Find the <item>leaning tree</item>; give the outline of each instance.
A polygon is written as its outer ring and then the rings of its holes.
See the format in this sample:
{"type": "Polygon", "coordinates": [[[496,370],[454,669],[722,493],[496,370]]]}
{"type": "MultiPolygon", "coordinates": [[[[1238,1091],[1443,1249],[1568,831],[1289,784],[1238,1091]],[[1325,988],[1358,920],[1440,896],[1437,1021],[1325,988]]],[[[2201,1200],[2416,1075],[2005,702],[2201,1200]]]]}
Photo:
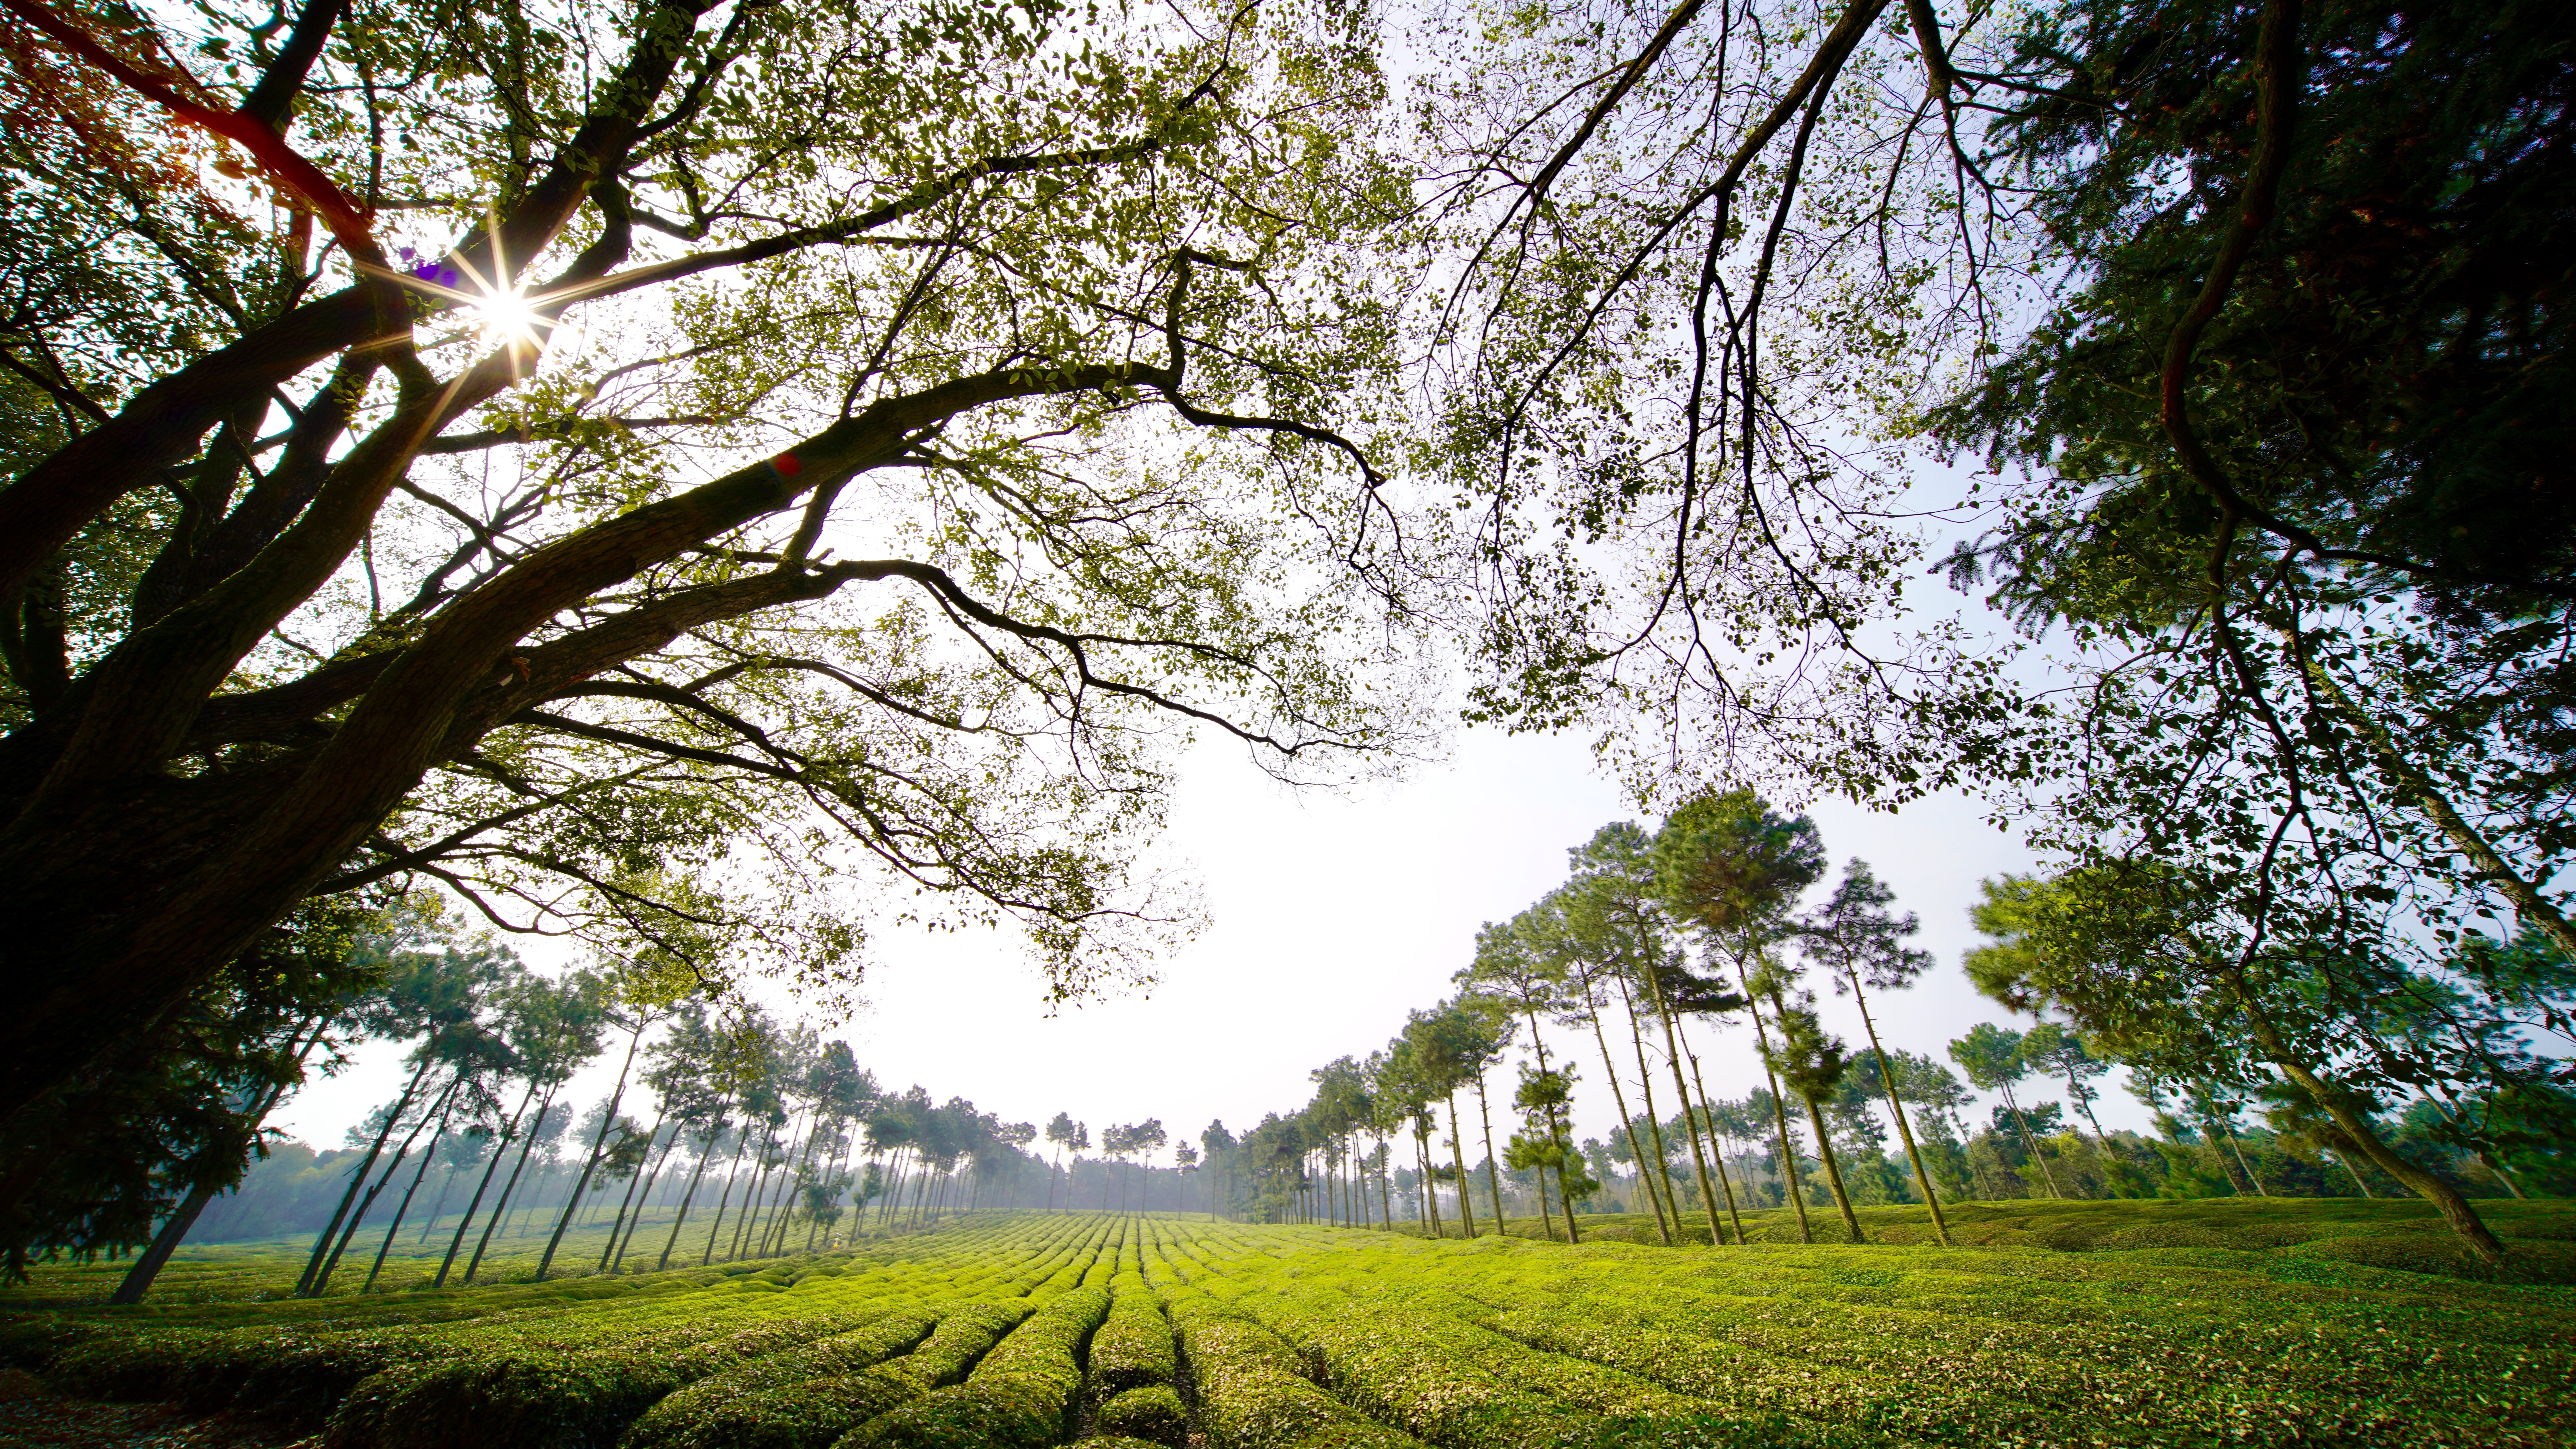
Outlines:
{"type": "Polygon", "coordinates": [[[959,915],[1026,924],[1064,993],[1126,968],[1188,909],[1124,869],[1155,814],[1170,723],[1225,732],[1278,771],[1325,769],[1403,728],[1402,632],[1352,623],[1403,616],[1397,505],[1370,459],[1392,334],[1364,276],[1412,200],[1369,141],[1384,99],[1361,10],[1176,6],[1107,16],[1056,5],[779,6],[763,0],[433,7],[311,0],[285,24],[264,5],[217,3],[151,20],[128,8],[7,0],[0,27],[12,223],[0,245],[0,431],[12,479],[0,491],[0,909],[19,1006],[0,1027],[0,1113],[16,1113],[150,1029],[300,901],[399,880],[439,880],[509,925],[644,933],[683,920],[728,945],[727,962],[790,961],[843,982],[864,908],[841,882],[874,869],[959,915]]]}

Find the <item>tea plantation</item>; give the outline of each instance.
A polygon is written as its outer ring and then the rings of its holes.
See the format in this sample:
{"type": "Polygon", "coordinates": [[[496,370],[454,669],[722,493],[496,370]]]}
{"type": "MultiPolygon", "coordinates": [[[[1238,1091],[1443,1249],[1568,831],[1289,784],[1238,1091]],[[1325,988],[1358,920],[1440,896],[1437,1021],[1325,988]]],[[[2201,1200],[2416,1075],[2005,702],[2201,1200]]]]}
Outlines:
{"type": "MultiPolygon", "coordinates": [[[[2576,1212],[2554,1203],[2496,1204],[2520,1281],[2479,1281],[2419,1204],[2237,1202],[1966,1205],[1957,1249],[1894,1243],[1667,1248],[1612,1240],[1571,1247],[1513,1235],[1438,1242],[1383,1232],[1093,1214],[984,1214],[818,1256],[661,1273],[299,1301],[181,1301],[160,1308],[20,1307],[0,1318],[0,1443],[310,1444],[317,1449],[1034,1449],[1082,1438],[1098,1449],[1371,1449],[1672,1446],[2375,1444],[2556,1446],[2576,1442],[2576,1212]]],[[[57,1273],[27,1291],[62,1306],[73,1279],[57,1273]]],[[[253,1292],[238,1266],[209,1265],[234,1292],[253,1292]]]]}

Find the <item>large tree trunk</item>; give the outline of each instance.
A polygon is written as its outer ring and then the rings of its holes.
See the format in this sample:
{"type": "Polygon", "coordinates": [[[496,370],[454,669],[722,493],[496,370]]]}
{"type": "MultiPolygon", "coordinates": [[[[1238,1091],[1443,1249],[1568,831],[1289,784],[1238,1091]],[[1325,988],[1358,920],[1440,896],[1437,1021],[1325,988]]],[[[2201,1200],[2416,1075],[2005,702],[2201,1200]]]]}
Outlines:
{"type": "MultiPolygon", "coordinates": [[[[998,370],[879,400],[797,445],[794,475],[760,462],[589,526],[521,556],[438,611],[399,649],[322,665],[301,679],[253,695],[216,697],[241,660],[344,566],[422,447],[441,427],[509,387],[527,358],[507,346],[446,385],[407,373],[391,414],[328,469],[310,503],[271,545],[183,607],[134,632],[68,691],[59,706],[0,742],[0,886],[0,976],[15,987],[19,1009],[0,1017],[0,1121],[48,1095],[151,1027],[355,858],[430,771],[535,704],[707,622],[826,597],[857,581],[946,577],[906,559],[776,569],[683,591],[531,649],[524,640],[586,601],[738,527],[792,506],[814,486],[892,461],[924,429],[989,403],[1152,382],[1154,370],[1133,365],[998,370]],[[179,776],[169,762],[227,729],[290,745],[238,769],[179,776]],[[313,720],[346,706],[323,740],[307,743],[313,720]]],[[[25,477],[0,499],[30,497],[25,477]]],[[[575,207],[592,176],[576,176],[575,207]]],[[[358,383],[378,366],[361,358],[358,383]]]]}

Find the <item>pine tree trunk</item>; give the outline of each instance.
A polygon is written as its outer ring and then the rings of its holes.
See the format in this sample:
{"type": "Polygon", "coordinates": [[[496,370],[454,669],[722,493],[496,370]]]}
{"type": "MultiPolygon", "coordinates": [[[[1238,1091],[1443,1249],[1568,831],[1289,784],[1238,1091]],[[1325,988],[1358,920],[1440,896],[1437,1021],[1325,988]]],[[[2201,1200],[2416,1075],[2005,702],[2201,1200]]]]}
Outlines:
{"type": "MultiPolygon", "coordinates": [[[[1480,1236],[1475,1224],[1471,1200],[1471,1180],[1464,1166],[1462,1145],[1453,1089],[1447,1096],[1453,1147],[1453,1164],[1459,1186],[1459,1205],[1463,1236],[1470,1239],[1480,1236]]],[[[1497,1234],[1505,1232],[1505,1225],[1498,1214],[1496,1221],[1497,1234]]]]}
{"type": "Polygon", "coordinates": [[[553,1095],[551,1091],[540,1105],[537,1116],[522,1144],[518,1160],[490,1217],[483,1235],[463,1277],[463,1282],[468,1285],[473,1283],[497,1228],[507,1215],[513,1193],[551,1110],[553,1095]]]}
{"type": "Polygon", "coordinates": [[[462,1083],[462,1076],[451,1081],[437,1103],[427,1109],[405,1137],[394,1158],[372,1188],[366,1193],[348,1219],[335,1246],[308,1290],[311,1296],[322,1295],[365,1217],[408,1155],[420,1133],[434,1116],[444,1125],[446,1107],[462,1083]]]}
{"type": "Polygon", "coordinates": [[[1669,1148],[1662,1134],[1659,1113],[1653,1096],[1652,1075],[1643,1044],[1642,1027],[1636,1013],[1633,995],[1623,975],[1620,984],[1631,1030],[1632,1043],[1640,1070],[1646,1122],[1655,1156],[1651,1175],[1660,1186],[1662,1206],[1670,1213],[1671,1222],[1665,1241],[1669,1246],[1681,1237],[1681,1206],[1671,1177],[1669,1148]]]}
{"type": "MultiPolygon", "coordinates": [[[[1595,1008],[1591,1006],[1592,994],[1588,971],[1585,979],[1587,1015],[1593,1030],[1624,1133],[1630,1137],[1633,1150],[1633,1116],[1629,1113],[1623,1091],[1616,1077],[1616,1068],[1595,1008]]],[[[1647,1194],[1654,1208],[1660,1235],[1667,1246],[1672,1243],[1672,1235],[1660,1202],[1649,1187],[1647,1194]]],[[[1642,1161],[1640,1178],[1643,1182],[1642,1161]]]]}
{"type": "MultiPolygon", "coordinates": [[[[109,1300],[111,1305],[141,1304],[157,1277],[207,1205],[222,1190],[194,1187],[156,1234],[151,1244],[130,1268],[109,1300]]],[[[265,1119],[293,1086],[301,1083],[303,1064],[327,1032],[327,1024],[310,1017],[286,1039],[290,1047],[309,1025],[314,1033],[293,1054],[295,1072],[271,1085],[263,1098],[242,1118],[243,1144],[238,1150],[247,1153],[265,1119]]]]}
{"type": "Polygon", "coordinates": [[[456,1180],[460,1173],[452,1164],[443,1176],[441,1192],[433,1207],[432,1211],[425,1220],[419,1237],[416,1241],[415,1247],[423,1245],[434,1230],[439,1219],[443,1214],[444,1202],[451,1193],[456,1180]]]}
{"type": "MultiPolygon", "coordinates": [[[[1545,1108],[1550,1145],[1559,1153],[1559,1205],[1564,1211],[1568,1227],[1568,1243],[1574,1242],[1571,1204],[1563,1201],[1561,1159],[1565,1146],[1558,1131],[1554,1108],[1545,1108]]],[[[1541,1075],[1548,1076],[1550,1069],[1535,1010],[1530,1008],[1526,1013],[1532,1029],[1533,1047],[1541,1075]]],[[[1544,1232],[1553,1241],[1553,1221],[1547,1217],[1546,1171],[1542,1169],[1533,1173],[1542,1219],[1544,1232]]]]}
{"type": "Polygon", "coordinates": [[[698,1154],[689,1184],[678,1206],[674,1222],[656,1266],[656,1271],[667,1269],[686,1216],[709,1165],[715,1143],[723,1131],[723,1120],[719,1117],[711,1127],[707,1140],[698,1154]]]}
{"type": "Polygon", "coordinates": [[[1827,1173],[1829,1183],[1853,1244],[1866,1241],[1853,1209],[1839,1166],[1838,1159],[1821,1112],[1813,1099],[1802,1092],[1802,1100],[1819,1141],[1820,1156],[1827,1173]]]}
{"type": "MultiPolygon", "coordinates": [[[[1687,1134],[1690,1141],[1703,1206],[1712,1235],[1712,1246],[1723,1246],[1727,1241],[1718,1216],[1718,1195],[1712,1183],[1704,1139],[1706,1126],[1693,1111],[1691,1094],[1684,1076],[1677,1023],[1658,981],[1650,968],[1646,978],[1652,1001],[1667,1039],[1667,1055],[1687,1134]]],[[[1742,1242],[1740,1220],[1737,1237],[1742,1242]]]]}
{"type": "Polygon", "coordinates": [[[152,1242],[129,1269],[108,1301],[113,1305],[134,1305],[143,1301],[150,1287],[206,1206],[217,1194],[217,1189],[201,1185],[193,1187],[156,1234],[152,1242]]]}
{"type": "Polygon", "coordinates": [[[1802,1242],[1813,1243],[1812,1229],[1787,1125],[1783,1096],[1777,1074],[1772,1069],[1766,1026],[1760,1012],[1743,960],[1739,956],[1733,961],[1746,998],[1746,1008],[1757,1030],[1757,1041],[1771,1095],[1785,1194],[1795,1209],[1801,1231],[1802,1242]]]}
{"type": "MultiPolygon", "coordinates": [[[[1481,1069],[1476,1077],[1480,1116],[1488,1175],[1489,1194],[1498,1233],[1507,1232],[1507,1220],[1499,1185],[1499,1160],[1494,1150],[1489,1100],[1484,1075],[1481,1069]]],[[[1462,1202],[1471,1190],[1469,1184],[1462,1179],[1460,1186],[1462,1202]]]]}
{"type": "Polygon", "coordinates": [[[602,1153],[606,1137],[616,1122],[623,1091],[643,1032],[648,1024],[639,1017],[639,1022],[630,1038],[630,1046],[590,1153],[545,1249],[536,1273],[536,1282],[546,1281],[552,1263],[602,1153]]]}
{"type": "MultiPolygon", "coordinates": [[[[680,1133],[676,1129],[672,1141],[649,1167],[640,1159],[631,1175],[595,1273],[612,1273],[623,1256],[623,1245],[632,1235],[629,1219],[630,1208],[639,1223],[662,1163],[677,1144],[680,1133]]],[[[666,1099],[657,1106],[657,1116],[646,1137],[648,1154],[667,1118],[668,1103],[666,1099]]]]}
{"type": "Polygon", "coordinates": [[[1688,1047],[1686,1035],[1680,1035],[1679,1042],[1690,1067],[1692,1083],[1698,1094],[1699,1118],[1707,1134],[1711,1162],[1739,1245],[1745,1241],[1744,1230],[1716,1126],[1716,1118],[1702,1078],[1695,1051],[1688,1047]]]}
{"type": "Polygon", "coordinates": [[[738,1176],[740,1161],[751,1140],[750,1123],[747,1119],[738,1133],[737,1148],[728,1169],[728,1173],[715,1216],[711,1224],[707,1242],[702,1252],[702,1267],[712,1264],[714,1251],[738,1176]]]}
{"type": "Polygon", "coordinates": [[[390,1112],[383,1127],[353,1176],[332,1218],[317,1238],[313,1251],[295,1289],[296,1296],[309,1296],[313,1289],[313,1278],[319,1273],[355,1197],[374,1165],[384,1143],[400,1120],[412,1097],[433,1063],[433,1053],[424,1049],[420,1063],[390,1112]]]}
{"type": "Polygon", "coordinates": [[[432,1286],[443,1287],[474,1216],[509,1143],[515,1139],[517,1126],[535,1095],[538,1085],[532,1080],[522,1101],[494,1146],[492,1156],[479,1181],[477,1189],[464,1212],[432,1286]]]}
{"type": "Polygon", "coordinates": [[[1941,1244],[1945,1247],[1954,1246],[1944,1214],[1903,1107],[1887,1056],[1877,1036],[1858,972],[1855,966],[1848,972],[1893,1115],[1941,1244]]]}
{"type": "Polygon", "coordinates": [[[746,1188],[744,1202],[735,1219],[735,1230],[726,1243],[728,1261],[738,1260],[744,1256],[744,1249],[751,1220],[757,1214],[761,1191],[768,1178],[770,1167],[767,1160],[770,1144],[765,1132],[760,1152],[754,1156],[755,1173],[753,1182],[746,1188]]]}
{"type": "Polygon", "coordinates": [[[2276,1064],[2325,1108],[2343,1134],[2375,1164],[2402,1184],[2434,1204],[2451,1227],[2484,1263],[2501,1267],[2506,1259],[2506,1250],[2469,1202],[2446,1182],[2412,1163],[2385,1141],[2366,1118],[2352,1109],[2344,1094],[2331,1088],[2325,1081],[2305,1067],[2283,1059],[2277,1040],[2264,1041],[2276,1064]]]}
{"type": "Polygon", "coordinates": [[[2035,1164],[2039,1166],[2051,1197],[2056,1200],[2063,1198],[2036,1137],[2007,1084],[2002,1090],[2008,1110],[2012,1113],[2020,1133],[2035,1164]]]}
{"type": "Polygon", "coordinates": [[[2239,1165],[2255,1188],[2258,1196],[2269,1198],[2268,1192],[2245,1158],[2239,1141],[2231,1128],[2222,1122],[2221,1125],[2239,1165]]]}
{"type": "Polygon", "coordinates": [[[1421,1119],[1416,1117],[1416,1138],[1418,1171],[1423,1195],[1424,1219],[1430,1229],[1430,1235],[1437,1238],[1446,1236],[1436,1209],[1436,1189],[1433,1185],[1427,1140],[1429,1134],[1421,1119]]]}
{"type": "Polygon", "coordinates": [[[401,1225],[443,1140],[448,1121],[447,1107],[442,1107],[439,1129],[423,1156],[413,1178],[401,1200],[359,1291],[360,1296],[366,1296],[379,1276],[401,1225]]]}
{"type": "Polygon", "coordinates": [[[789,1143],[781,1153],[776,1169],[783,1181],[776,1194],[766,1195],[770,1172],[766,1167],[755,1182],[754,1193],[746,1199],[743,1228],[738,1237],[737,1257],[765,1258],[774,1227],[778,1200],[785,1195],[784,1180],[792,1176],[792,1164],[799,1142],[791,1122],[789,1143]]]}

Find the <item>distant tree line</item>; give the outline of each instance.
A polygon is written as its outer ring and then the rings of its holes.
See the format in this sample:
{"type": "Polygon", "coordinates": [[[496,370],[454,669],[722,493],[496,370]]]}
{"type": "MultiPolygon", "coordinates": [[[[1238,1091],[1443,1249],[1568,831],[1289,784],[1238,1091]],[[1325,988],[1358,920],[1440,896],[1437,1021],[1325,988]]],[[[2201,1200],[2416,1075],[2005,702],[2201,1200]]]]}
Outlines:
{"type": "MultiPolygon", "coordinates": [[[[1648,1215],[1660,1240],[1741,1241],[1743,1209],[1789,1206],[1804,1237],[1861,1238],[1856,1206],[1926,1204],[1935,1236],[1949,1240],[1940,1204],[1961,1199],[2423,1194],[2456,1215],[2471,1197],[2576,1191],[2565,1139],[2527,1125],[2567,1110],[2566,1093],[2519,1070],[2511,1032],[2487,1038],[2506,1071],[2465,1091],[2424,1091],[2363,1114],[2377,1151],[2357,1150],[2352,1132],[2317,1111],[2302,1085],[2225,1052],[2123,1054],[2126,1037],[2046,1018],[2021,1031],[1985,1023],[1947,1044],[1947,1063],[1886,1046],[1873,1003],[1916,982],[1933,958],[1905,943],[1919,928],[1864,861],[1851,860],[1829,892],[1800,908],[1827,873],[1818,829],[1742,790],[1694,798],[1653,833],[1622,822],[1573,851],[1570,880],[1509,922],[1484,927],[1454,996],[1417,1013],[1383,1050],[1316,1068],[1312,1100],[1235,1138],[1218,1122],[1205,1133],[1206,1160],[1232,1210],[1271,1220],[1419,1224],[1468,1236],[1532,1217],[1545,1235],[1574,1237],[1576,1211],[1648,1215]],[[1734,1101],[1707,1093],[1701,1055],[1730,1026],[1765,1083],[1734,1101]],[[2157,1136],[2105,1129],[2094,1114],[2098,1080],[2118,1063],[2155,1117],[2157,1136]],[[1606,1136],[1575,1141],[1570,1102],[1593,1068],[1618,1122],[1606,1136]],[[1824,1028],[1816,986],[1850,997],[1868,1042],[1857,1049],[1824,1028]],[[1973,1090],[1998,1097],[1987,1120],[1968,1119],[1973,1090]]],[[[1989,883],[1975,922],[1996,939],[1966,961],[1979,987],[2017,1007],[2042,1004],[2023,983],[2051,959],[2026,924],[2065,888],[2009,878],[1989,883]]],[[[2445,1021],[2432,1005],[2389,1028],[2437,1034],[2445,1021]]]]}
{"type": "Polygon", "coordinates": [[[718,1004],[651,955],[543,976],[487,936],[470,936],[434,906],[417,902],[295,945],[334,956],[301,963],[298,990],[337,992],[302,1016],[240,1012],[224,1029],[274,1033],[263,1054],[244,1053],[238,1079],[202,1073],[165,1085],[166,1119],[88,1125],[85,1140],[42,1118],[73,1164],[106,1150],[132,1153],[117,1175],[71,1173],[20,1199],[48,1211],[11,1218],[10,1268],[53,1257],[135,1256],[115,1299],[138,1302],[182,1242],[313,1235],[296,1292],[377,1291],[398,1248],[428,1286],[477,1282],[497,1253],[536,1250],[535,1277],[786,1254],[981,1208],[1060,1206],[1172,1211],[1193,1207],[1195,1147],[1183,1143],[1172,1168],[1149,1164],[1168,1136],[1158,1119],[1104,1128],[1095,1159],[1088,1130],[1059,1113],[1041,1158],[1035,1124],[1006,1123],[963,1098],[884,1090],[846,1046],[739,1002],[718,1004]],[[264,1121],[311,1073],[340,1068],[366,1043],[400,1045],[401,1084],[332,1150],[281,1140],[264,1121]],[[605,1095],[577,1103],[566,1088],[587,1066],[618,1064],[605,1095]],[[589,1246],[577,1260],[565,1248],[576,1228],[589,1246]]]}

